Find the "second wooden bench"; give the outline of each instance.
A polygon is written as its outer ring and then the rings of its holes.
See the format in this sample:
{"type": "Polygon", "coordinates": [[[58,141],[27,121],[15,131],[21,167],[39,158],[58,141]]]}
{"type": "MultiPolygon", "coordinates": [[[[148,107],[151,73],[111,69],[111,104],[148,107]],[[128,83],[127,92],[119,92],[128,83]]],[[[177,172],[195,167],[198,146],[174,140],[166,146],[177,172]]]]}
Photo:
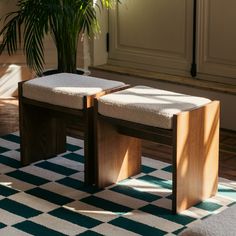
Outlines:
{"type": "Polygon", "coordinates": [[[216,194],[217,190],[218,176],[219,142],[219,102],[200,97],[191,96],[153,88],[144,86],[137,86],[100,97],[96,102],[95,123],[96,145],[95,164],[96,174],[95,178],[97,187],[102,188],[134,175],[140,173],[141,163],[141,139],[145,139],[173,146],[172,162],[173,166],[173,186],[172,209],[174,213],[178,213],[203,200],[216,194]]]}

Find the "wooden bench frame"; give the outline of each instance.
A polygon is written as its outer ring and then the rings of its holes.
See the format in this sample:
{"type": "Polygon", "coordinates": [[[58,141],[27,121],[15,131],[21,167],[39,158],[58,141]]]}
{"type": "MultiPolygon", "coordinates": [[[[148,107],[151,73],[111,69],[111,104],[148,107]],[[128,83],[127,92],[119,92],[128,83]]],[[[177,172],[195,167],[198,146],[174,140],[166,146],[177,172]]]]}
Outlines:
{"type": "Polygon", "coordinates": [[[94,98],[98,98],[103,95],[129,87],[127,85],[112,89],[108,89],[94,95],[83,97],[83,110],[69,108],[51,104],[27,98],[23,96],[23,82],[18,83],[19,103],[19,120],[21,143],[20,141],[21,151],[21,162],[23,166],[39,160],[50,158],[66,151],[66,122],[72,122],[74,126],[79,128],[84,134],[85,177],[85,183],[90,185],[94,184],[95,173],[94,160],[94,125],[93,116],[94,110],[93,106],[94,102],[94,98]]]}
{"type": "Polygon", "coordinates": [[[141,139],[144,139],[173,146],[172,158],[173,172],[172,182],[173,180],[172,191],[172,209],[173,213],[178,213],[216,194],[217,190],[218,178],[219,152],[219,116],[220,110],[219,101],[214,101],[207,104],[194,110],[181,112],[173,117],[173,127],[171,130],[148,126],[127,121],[104,116],[98,113],[98,102],[96,99],[95,104],[95,131],[96,139],[95,143],[96,179],[96,186],[102,188],[134,175],[140,173],[141,161],[141,139]]]}

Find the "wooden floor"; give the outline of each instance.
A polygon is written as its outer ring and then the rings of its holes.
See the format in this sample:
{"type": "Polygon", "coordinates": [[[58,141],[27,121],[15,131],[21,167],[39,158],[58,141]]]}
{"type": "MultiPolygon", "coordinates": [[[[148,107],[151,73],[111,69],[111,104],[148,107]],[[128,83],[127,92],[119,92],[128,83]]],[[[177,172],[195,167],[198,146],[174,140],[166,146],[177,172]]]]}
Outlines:
{"type": "MultiPolygon", "coordinates": [[[[219,175],[222,177],[233,180],[236,180],[236,132],[232,132],[221,130],[220,135],[220,170],[219,175]]],[[[0,100],[0,136],[13,132],[18,130],[18,102],[15,98],[11,100],[0,100]]],[[[171,162],[171,147],[161,145],[151,142],[143,141],[143,155],[167,162],[171,162]]]]}

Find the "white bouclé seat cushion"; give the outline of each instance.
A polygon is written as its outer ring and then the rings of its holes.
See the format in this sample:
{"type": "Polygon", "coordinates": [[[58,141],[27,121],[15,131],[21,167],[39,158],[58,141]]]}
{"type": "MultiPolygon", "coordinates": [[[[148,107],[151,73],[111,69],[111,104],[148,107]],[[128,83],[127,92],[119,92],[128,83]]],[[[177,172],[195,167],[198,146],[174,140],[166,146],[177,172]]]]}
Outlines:
{"type": "Polygon", "coordinates": [[[116,118],[129,121],[161,128],[170,129],[172,128],[172,124],[173,116],[178,113],[182,111],[191,110],[206,104],[212,101],[206,98],[192,96],[153,88],[145,86],[136,86],[131,88],[127,89],[114,93],[103,96],[99,98],[98,107],[98,112],[105,116],[116,118]]]}
{"type": "Polygon", "coordinates": [[[68,73],[60,73],[57,74],[36,78],[28,81],[23,84],[23,96],[27,98],[51,104],[71,108],[79,109],[83,109],[83,96],[93,95],[108,89],[116,88],[125,84],[121,82],[103,79],[93,77],[74,74],[68,73]]]}

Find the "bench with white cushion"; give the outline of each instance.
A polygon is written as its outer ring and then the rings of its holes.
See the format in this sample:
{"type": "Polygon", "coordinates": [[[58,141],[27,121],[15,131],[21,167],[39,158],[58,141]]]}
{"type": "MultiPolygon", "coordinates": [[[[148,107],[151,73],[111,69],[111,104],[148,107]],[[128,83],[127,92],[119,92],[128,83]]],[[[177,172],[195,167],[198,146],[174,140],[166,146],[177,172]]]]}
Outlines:
{"type": "Polygon", "coordinates": [[[38,160],[49,158],[65,151],[66,135],[66,123],[71,122],[84,133],[85,163],[85,181],[92,184],[94,180],[94,156],[93,147],[94,143],[93,114],[93,99],[114,90],[116,91],[125,86],[123,82],[102,79],[93,77],[67,73],[62,73],[36,78],[19,84],[19,103],[20,125],[21,147],[21,161],[24,166],[38,160]]]}
{"type": "Polygon", "coordinates": [[[175,213],[184,210],[197,203],[215,194],[217,190],[218,164],[219,138],[219,102],[200,97],[193,96],[162,90],[144,86],[137,86],[103,96],[96,100],[96,119],[96,152],[95,156],[96,160],[96,185],[102,188],[111,184],[139,173],[141,165],[141,139],[145,139],[173,146],[173,156],[172,160],[173,168],[173,188],[172,209],[175,213]]]}

